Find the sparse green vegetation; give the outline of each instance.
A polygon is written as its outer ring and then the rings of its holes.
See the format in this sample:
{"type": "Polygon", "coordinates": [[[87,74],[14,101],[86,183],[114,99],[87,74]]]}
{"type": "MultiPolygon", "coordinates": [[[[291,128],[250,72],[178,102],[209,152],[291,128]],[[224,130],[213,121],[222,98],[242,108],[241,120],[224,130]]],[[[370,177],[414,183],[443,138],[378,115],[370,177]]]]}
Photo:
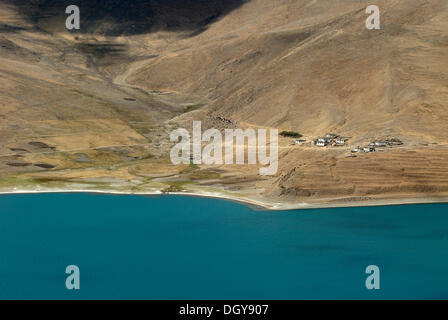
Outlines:
{"type": "Polygon", "coordinates": [[[45,184],[58,182],[57,183],[63,182],[66,183],[70,182],[74,182],[75,179],[66,178],[62,177],[55,177],[57,176],[51,177],[44,176],[40,177],[33,177],[33,181],[37,184],[45,184]]]}
{"type": "Polygon", "coordinates": [[[145,90],[139,87],[131,87],[135,90],[151,98],[153,98],[153,95],[148,92],[145,90]]]}
{"type": "Polygon", "coordinates": [[[199,166],[193,163],[190,163],[189,166],[190,168],[195,169],[199,169],[199,166]]]}
{"type": "Polygon", "coordinates": [[[140,134],[143,135],[149,134],[157,129],[157,128],[155,125],[146,123],[131,123],[130,126],[140,134]]]}
{"type": "Polygon", "coordinates": [[[292,131],[283,131],[279,134],[284,137],[301,138],[302,136],[302,134],[292,131]]]}
{"type": "Polygon", "coordinates": [[[169,186],[161,190],[163,192],[161,193],[179,192],[183,191],[184,190],[183,186],[192,182],[187,181],[176,181],[174,182],[167,182],[167,183],[169,186]]]}
{"type": "Polygon", "coordinates": [[[191,163],[190,164],[179,172],[179,173],[183,174],[190,173],[194,171],[199,169],[199,166],[195,164],[191,163]]]}
{"type": "Polygon", "coordinates": [[[190,179],[195,180],[201,180],[218,179],[220,178],[220,174],[215,171],[209,170],[204,170],[200,171],[196,171],[190,174],[189,177],[190,179]]]}
{"type": "Polygon", "coordinates": [[[32,187],[36,185],[36,183],[32,178],[24,176],[9,174],[5,175],[0,176],[0,188],[13,188],[11,187],[23,188],[32,187]]]}
{"type": "Polygon", "coordinates": [[[144,155],[141,157],[141,160],[146,160],[153,159],[154,157],[154,155],[150,153],[148,153],[144,155]]]}
{"type": "Polygon", "coordinates": [[[190,105],[186,107],[185,106],[184,113],[186,113],[191,112],[202,108],[206,105],[204,104],[197,104],[193,105],[190,105]]]}

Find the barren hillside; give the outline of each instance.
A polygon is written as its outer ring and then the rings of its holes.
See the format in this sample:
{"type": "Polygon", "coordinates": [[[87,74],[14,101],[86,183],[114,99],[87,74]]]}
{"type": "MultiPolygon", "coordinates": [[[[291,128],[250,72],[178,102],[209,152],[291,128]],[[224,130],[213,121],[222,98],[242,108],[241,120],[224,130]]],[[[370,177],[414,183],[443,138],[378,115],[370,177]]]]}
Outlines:
{"type": "Polygon", "coordinates": [[[2,190],[48,188],[95,188],[130,192],[163,191],[207,192],[270,204],[281,203],[347,204],[371,200],[396,200],[421,201],[446,197],[448,192],[448,2],[441,0],[376,0],[381,10],[381,30],[367,30],[365,24],[367,2],[350,0],[152,1],[80,1],[81,31],[67,31],[64,26],[66,1],[30,1],[1,1],[0,6],[0,135],[0,186],[2,190]],[[307,141],[304,145],[291,145],[295,139],[280,138],[280,169],[274,177],[259,177],[256,168],[248,166],[173,166],[169,160],[169,132],[176,127],[191,126],[192,120],[202,120],[205,127],[269,127],[301,133],[307,141]],[[310,141],[331,131],[350,140],[342,147],[317,147],[310,141]],[[399,141],[403,143],[369,153],[352,155],[351,150],[375,140],[399,141]]]}
{"type": "Polygon", "coordinates": [[[168,89],[205,96],[214,101],[207,114],[221,114],[236,121],[296,130],[302,133],[317,135],[325,131],[336,131],[347,136],[396,135],[403,139],[410,138],[419,142],[446,142],[447,134],[442,128],[447,122],[448,33],[447,29],[448,3],[444,1],[377,1],[382,11],[382,29],[378,31],[365,29],[365,4],[355,1],[268,1],[258,0],[249,2],[240,9],[232,12],[198,36],[176,42],[177,46],[134,72],[127,80],[131,83],[154,89],[168,89]]]}

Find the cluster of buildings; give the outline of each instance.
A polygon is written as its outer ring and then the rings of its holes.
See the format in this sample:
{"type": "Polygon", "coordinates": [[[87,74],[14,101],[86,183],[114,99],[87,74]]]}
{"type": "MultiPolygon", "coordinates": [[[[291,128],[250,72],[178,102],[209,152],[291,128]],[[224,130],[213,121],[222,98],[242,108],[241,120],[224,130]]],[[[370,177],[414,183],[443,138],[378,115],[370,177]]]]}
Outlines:
{"type": "Polygon", "coordinates": [[[295,142],[295,144],[301,144],[306,142],[306,139],[296,139],[295,142]]]}
{"type": "Polygon", "coordinates": [[[376,147],[386,147],[390,145],[391,144],[387,141],[374,141],[369,144],[369,145],[365,147],[361,147],[359,146],[353,149],[352,152],[352,153],[365,152],[365,153],[374,152],[376,151],[376,147]]]}
{"type": "Polygon", "coordinates": [[[386,141],[374,141],[370,143],[369,146],[374,147],[385,147],[389,145],[390,144],[386,141]]]}
{"type": "MultiPolygon", "coordinates": [[[[384,148],[389,146],[400,145],[404,144],[400,140],[393,138],[394,139],[379,140],[371,141],[368,145],[363,147],[358,146],[350,151],[353,153],[365,153],[376,152],[378,148],[384,148]]],[[[342,137],[336,134],[332,133],[327,133],[324,137],[319,137],[313,141],[315,146],[322,147],[330,146],[334,147],[343,146],[347,145],[349,138],[347,137],[342,137]]],[[[301,144],[307,141],[304,139],[297,139],[294,144],[301,144]]]]}
{"type": "Polygon", "coordinates": [[[365,153],[374,152],[376,151],[376,148],[371,146],[363,147],[357,146],[359,147],[354,148],[352,151],[352,153],[365,152],[365,153]]]}
{"type": "Polygon", "coordinates": [[[316,146],[323,147],[330,145],[331,146],[344,146],[348,140],[348,138],[341,137],[335,134],[331,133],[327,133],[324,137],[320,137],[315,140],[314,143],[316,146]]]}

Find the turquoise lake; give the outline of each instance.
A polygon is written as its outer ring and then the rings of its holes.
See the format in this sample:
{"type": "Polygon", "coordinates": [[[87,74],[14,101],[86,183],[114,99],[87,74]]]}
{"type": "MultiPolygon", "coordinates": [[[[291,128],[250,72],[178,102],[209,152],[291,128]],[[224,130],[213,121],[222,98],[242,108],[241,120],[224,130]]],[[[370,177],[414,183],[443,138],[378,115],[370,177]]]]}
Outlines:
{"type": "Polygon", "coordinates": [[[181,196],[166,196],[156,197],[89,194],[20,194],[0,196],[0,299],[448,299],[448,204],[435,204],[283,211],[262,211],[231,201],[181,196]],[[68,291],[65,286],[67,265],[79,265],[81,289],[77,291],[68,291]],[[365,284],[367,276],[365,270],[368,265],[377,265],[380,269],[381,290],[367,290],[365,284]]]}

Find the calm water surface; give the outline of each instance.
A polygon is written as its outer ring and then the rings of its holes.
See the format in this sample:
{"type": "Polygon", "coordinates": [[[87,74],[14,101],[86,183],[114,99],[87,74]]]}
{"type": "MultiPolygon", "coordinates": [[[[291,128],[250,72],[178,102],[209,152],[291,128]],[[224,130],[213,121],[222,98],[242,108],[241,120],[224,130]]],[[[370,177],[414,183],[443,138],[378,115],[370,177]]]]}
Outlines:
{"type": "Polygon", "coordinates": [[[280,212],[258,211],[240,204],[223,200],[177,196],[154,197],[87,194],[28,194],[26,195],[0,195],[0,299],[359,299],[448,299],[448,204],[434,204],[288,211],[280,212]],[[81,271],[81,291],[70,291],[65,288],[65,268],[69,265],[78,265],[81,271]],[[365,286],[365,267],[372,264],[379,266],[381,271],[381,289],[369,291],[365,286]]]}

